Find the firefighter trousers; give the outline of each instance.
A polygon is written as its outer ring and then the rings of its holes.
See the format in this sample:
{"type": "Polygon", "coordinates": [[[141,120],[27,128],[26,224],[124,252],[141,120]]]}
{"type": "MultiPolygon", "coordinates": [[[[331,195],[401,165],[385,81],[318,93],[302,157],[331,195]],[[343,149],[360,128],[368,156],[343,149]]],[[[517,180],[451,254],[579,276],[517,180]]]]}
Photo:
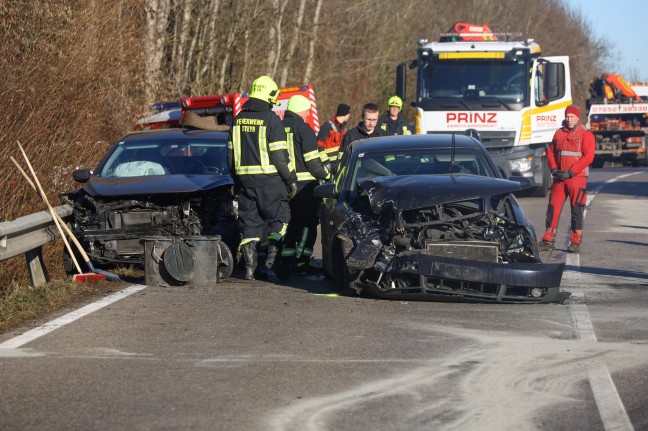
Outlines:
{"type": "Polygon", "coordinates": [[[318,181],[309,181],[304,183],[300,182],[298,192],[290,202],[291,220],[284,241],[284,251],[282,256],[309,259],[312,254],[317,235],[317,227],[319,223],[318,211],[320,200],[313,195],[314,188],[318,185],[318,181]]]}
{"type": "Polygon", "coordinates": [[[266,225],[270,227],[270,232],[282,232],[285,226],[290,220],[290,210],[288,200],[288,192],[286,187],[282,181],[269,181],[268,184],[251,187],[242,185],[238,194],[239,216],[239,228],[241,232],[243,241],[250,239],[261,239],[266,225]]]}

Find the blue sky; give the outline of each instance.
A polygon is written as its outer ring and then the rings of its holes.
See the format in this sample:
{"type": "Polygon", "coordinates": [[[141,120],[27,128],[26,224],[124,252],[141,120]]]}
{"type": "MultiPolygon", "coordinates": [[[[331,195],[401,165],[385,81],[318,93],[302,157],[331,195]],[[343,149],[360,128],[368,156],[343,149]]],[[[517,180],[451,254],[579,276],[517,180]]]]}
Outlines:
{"type": "Polygon", "coordinates": [[[591,26],[594,37],[603,38],[609,41],[612,55],[608,62],[608,73],[619,73],[628,81],[639,80],[648,82],[648,0],[562,0],[564,4],[575,11],[580,11],[582,16],[591,26]]]}

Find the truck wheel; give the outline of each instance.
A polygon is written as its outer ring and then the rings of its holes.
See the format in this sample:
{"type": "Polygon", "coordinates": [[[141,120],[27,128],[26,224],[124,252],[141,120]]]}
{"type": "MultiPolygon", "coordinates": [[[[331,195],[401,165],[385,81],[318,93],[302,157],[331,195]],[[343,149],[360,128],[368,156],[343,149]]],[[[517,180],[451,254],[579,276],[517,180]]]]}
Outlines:
{"type": "Polygon", "coordinates": [[[595,157],[592,164],[592,167],[598,169],[603,167],[604,165],[604,160],[598,157],[595,157]]]}
{"type": "Polygon", "coordinates": [[[543,174],[542,183],[541,185],[531,189],[529,195],[532,197],[546,197],[551,184],[551,176],[548,167],[545,167],[543,174]]]}

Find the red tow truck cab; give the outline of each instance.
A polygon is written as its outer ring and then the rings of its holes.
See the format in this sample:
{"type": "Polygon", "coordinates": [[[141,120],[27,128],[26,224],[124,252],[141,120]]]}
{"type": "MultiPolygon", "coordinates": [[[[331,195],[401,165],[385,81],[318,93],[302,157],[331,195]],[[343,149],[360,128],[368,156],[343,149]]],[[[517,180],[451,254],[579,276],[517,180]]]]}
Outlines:
{"type": "MultiPolygon", "coordinates": [[[[249,98],[248,93],[230,93],[226,94],[182,98],[179,103],[180,107],[164,110],[138,121],[135,126],[135,130],[142,130],[181,126],[186,112],[192,111],[201,116],[215,116],[218,124],[231,125],[235,116],[241,111],[243,105],[249,98]]],[[[280,105],[272,107],[274,111],[282,120],[289,100],[293,95],[302,95],[311,101],[311,108],[306,121],[317,134],[320,128],[313,85],[309,84],[305,86],[281,88],[278,98],[280,105]]]]}

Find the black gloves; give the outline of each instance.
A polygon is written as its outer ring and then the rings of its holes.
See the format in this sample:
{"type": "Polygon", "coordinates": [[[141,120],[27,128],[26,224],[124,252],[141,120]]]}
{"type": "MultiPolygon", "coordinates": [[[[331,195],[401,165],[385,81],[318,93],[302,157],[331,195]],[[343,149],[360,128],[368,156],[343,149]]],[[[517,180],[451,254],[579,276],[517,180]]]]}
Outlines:
{"type": "Polygon", "coordinates": [[[571,178],[575,175],[571,169],[567,169],[569,170],[552,170],[552,175],[555,177],[560,181],[564,181],[570,178],[571,178]]]}
{"type": "Polygon", "coordinates": [[[289,199],[293,199],[297,192],[297,186],[296,182],[292,182],[288,184],[287,185],[288,192],[289,196],[289,199]]]}

